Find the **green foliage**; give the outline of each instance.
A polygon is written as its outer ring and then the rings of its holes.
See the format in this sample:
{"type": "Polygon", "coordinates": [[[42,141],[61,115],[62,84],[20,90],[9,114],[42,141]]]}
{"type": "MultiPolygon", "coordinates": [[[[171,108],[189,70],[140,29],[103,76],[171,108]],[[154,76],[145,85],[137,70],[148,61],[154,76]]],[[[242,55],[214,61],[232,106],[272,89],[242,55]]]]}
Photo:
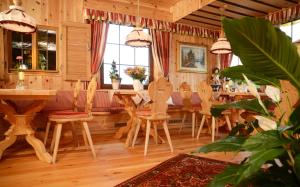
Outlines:
{"type": "MultiPolygon", "coordinates": [[[[224,186],[229,183],[235,186],[246,186],[250,185],[255,186],[300,186],[300,107],[298,106],[291,115],[287,124],[282,124],[281,120],[276,121],[279,127],[274,130],[265,131],[258,127],[263,120],[256,120],[243,124],[238,124],[232,131],[229,136],[224,139],[198,149],[197,151],[206,153],[214,151],[227,152],[246,151],[250,153],[241,164],[228,167],[224,172],[216,176],[211,182],[209,186],[224,186]],[[261,168],[267,164],[272,164],[263,169],[261,168]],[[282,164],[277,164],[278,158],[282,164]],[[255,136],[250,134],[255,132],[255,136]]],[[[277,28],[273,27],[271,23],[262,19],[245,17],[239,20],[224,19],[223,23],[226,36],[230,43],[234,54],[240,57],[243,64],[244,65],[224,70],[221,75],[235,79],[242,79],[242,74],[259,84],[267,84],[279,87],[279,80],[288,80],[300,91],[300,58],[295,47],[292,43],[289,37],[277,28]]],[[[243,100],[218,106],[214,106],[211,110],[212,115],[217,116],[221,115],[222,111],[233,108],[251,111],[270,119],[262,123],[273,123],[274,118],[262,108],[269,108],[271,101],[267,100],[260,103],[258,99],[253,99],[249,100],[243,100]]]]}
{"type": "Polygon", "coordinates": [[[295,158],[295,172],[298,179],[299,181],[300,179],[300,154],[297,154],[295,158]]]}
{"type": "Polygon", "coordinates": [[[116,67],[116,63],[117,62],[113,61],[111,66],[111,70],[109,74],[110,77],[113,81],[113,79],[116,80],[121,80],[121,78],[119,74],[118,75],[118,71],[116,67]]]}
{"type": "MultiPolygon", "coordinates": [[[[263,108],[259,103],[258,99],[249,99],[245,100],[242,100],[226,104],[214,106],[211,110],[212,115],[216,117],[221,115],[221,113],[225,110],[229,108],[241,109],[245,109],[247,110],[256,112],[263,115],[267,115],[263,108]]],[[[264,102],[266,106],[268,106],[272,103],[269,102],[269,100],[265,100],[264,102]]]]}
{"type": "Polygon", "coordinates": [[[274,27],[271,23],[263,19],[246,17],[239,20],[223,19],[223,24],[227,39],[229,40],[234,54],[240,57],[244,67],[251,72],[278,79],[288,80],[300,91],[300,58],[296,48],[288,36],[278,28],[274,27]]]}
{"type": "Polygon", "coordinates": [[[244,67],[246,66],[238,65],[240,66],[236,66],[228,68],[222,71],[221,74],[222,76],[230,78],[234,80],[244,80],[243,75],[241,74],[245,74],[248,78],[254,82],[259,85],[272,85],[276,87],[280,87],[280,84],[278,79],[272,77],[266,76],[263,74],[259,74],[261,73],[254,72],[246,68],[244,67]]]}
{"type": "Polygon", "coordinates": [[[242,146],[246,139],[245,137],[233,136],[229,136],[225,138],[214,143],[206,145],[198,149],[196,152],[201,152],[205,153],[217,151],[219,152],[222,151],[226,152],[231,151],[229,152],[238,151],[242,151],[242,146]]]}
{"type": "Polygon", "coordinates": [[[271,130],[269,131],[264,131],[255,135],[249,137],[242,146],[243,149],[249,151],[260,151],[267,150],[273,148],[277,148],[281,147],[285,144],[291,143],[289,142],[291,141],[287,139],[282,137],[277,130],[271,130]]]}
{"type": "Polygon", "coordinates": [[[249,161],[242,165],[241,165],[239,170],[238,171],[238,176],[235,182],[235,184],[238,184],[247,179],[252,175],[258,171],[259,171],[262,165],[267,161],[272,160],[283,154],[286,151],[282,148],[275,148],[277,149],[262,150],[254,152],[249,158],[249,161]]]}
{"type": "Polygon", "coordinates": [[[237,171],[241,168],[238,166],[228,166],[223,173],[221,173],[215,176],[215,178],[209,183],[208,187],[223,187],[229,184],[235,184],[236,178],[238,174],[237,175],[237,171]]]}

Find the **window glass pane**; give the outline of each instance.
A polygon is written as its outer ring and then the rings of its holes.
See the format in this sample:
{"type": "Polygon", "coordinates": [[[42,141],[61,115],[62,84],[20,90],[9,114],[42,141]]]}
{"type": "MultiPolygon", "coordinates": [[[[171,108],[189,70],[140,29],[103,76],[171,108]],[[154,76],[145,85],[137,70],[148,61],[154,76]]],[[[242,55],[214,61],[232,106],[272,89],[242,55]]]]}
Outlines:
{"type": "Polygon", "coordinates": [[[130,47],[131,46],[120,45],[120,64],[134,65],[134,48],[130,47]]]}
{"type": "MultiPolygon", "coordinates": [[[[126,36],[132,31],[133,27],[122,25],[118,25],[110,24],[108,37],[104,57],[104,62],[102,70],[103,70],[102,75],[104,84],[111,84],[111,81],[109,77],[109,73],[113,59],[116,62],[119,73],[122,79],[121,84],[124,85],[132,85],[132,78],[125,74],[125,70],[129,67],[133,67],[137,65],[142,66],[146,68],[146,74],[150,76],[149,55],[149,48],[135,48],[125,45],[126,36]]],[[[149,33],[149,29],[144,29],[144,32],[149,33]]],[[[148,84],[148,80],[143,83],[147,82],[148,84]]]]}
{"type": "Polygon", "coordinates": [[[145,66],[149,66],[149,48],[136,48],[135,51],[135,65],[145,66]]]}
{"type": "MultiPolygon", "coordinates": [[[[109,74],[111,70],[111,64],[103,64],[103,68],[104,78],[104,84],[111,84],[111,80],[109,76],[109,74]]],[[[118,64],[117,67],[118,69],[118,64]]]]}
{"type": "Polygon", "coordinates": [[[111,24],[110,23],[109,28],[107,39],[107,43],[111,43],[118,44],[119,42],[119,25],[111,24]]]}
{"type": "Polygon", "coordinates": [[[106,44],[105,52],[104,57],[104,63],[110,63],[111,65],[112,61],[115,61],[117,65],[118,63],[119,65],[119,45],[113,44],[106,44]]]}
{"type": "Polygon", "coordinates": [[[284,24],[280,26],[280,28],[284,33],[285,31],[286,35],[290,36],[290,38],[292,34],[291,31],[292,33],[291,28],[291,23],[286,23],[288,24],[284,24]]]}
{"type": "Polygon", "coordinates": [[[12,51],[12,62],[10,66],[10,68],[16,68],[16,65],[20,63],[19,62],[19,60],[15,59],[18,57],[16,56],[21,56],[23,60],[20,61],[21,63],[23,62],[26,66],[27,64],[28,69],[32,69],[32,35],[30,34],[26,34],[12,31],[11,34],[12,39],[11,43],[12,51]]]}
{"type": "Polygon", "coordinates": [[[293,27],[292,32],[292,41],[294,42],[298,40],[300,40],[300,20],[295,21],[293,22],[293,26],[291,27],[293,27]]]}
{"type": "Polygon", "coordinates": [[[36,69],[43,70],[56,70],[56,32],[55,30],[40,28],[38,28],[37,35],[37,46],[38,52],[36,69]]]}
{"type": "Polygon", "coordinates": [[[120,26],[120,44],[125,44],[126,38],[126,37],[133,29],[133,27],[125,26],[120,26]]]}
{"type": "Polygon", "coordinates": [[[125,75],[125,70],[129,67],[133,67],[135,66],[120,65],[120,75],[122,79],[121,84],[128,84],[126,85],[131,84],[133,83],[133,79],[126,74],[125,75]]]}

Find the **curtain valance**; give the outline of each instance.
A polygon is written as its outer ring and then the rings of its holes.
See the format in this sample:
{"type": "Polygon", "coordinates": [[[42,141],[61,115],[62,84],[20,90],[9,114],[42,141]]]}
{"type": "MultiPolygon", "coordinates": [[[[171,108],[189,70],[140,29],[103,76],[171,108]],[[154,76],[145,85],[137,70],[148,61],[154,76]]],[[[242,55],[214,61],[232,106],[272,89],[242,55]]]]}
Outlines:
{"type": "Polygon", "coordinates": [[[266,16],[266,19],[270,20],[272,23],[276,25],[286,23],[300,18],[300,4],[296,4],[298,5],[288,8],[284,8],[281,10],[271,13],[266,16]]]}
{"type": "MultiPolygon", "coordinates": [[[[180,34],[191,35],[200,37],[211,38],[218,38],[220,30],[216,30],[202,27],[196,27],[178,23],[175,23],[157,20],[146,18],[141,18],[140,21],[141,26],[145,28],[154,29],[176,33],[180,34]]],[[[125,14],[108,12],[97,10],[89,9],[85,9],[84,12],[84,19],[88,22],[92,21],[90,20],[104,21],[116,24],[131,25],[135,25],[136,23],[136,16],[127,15],[125,14]]]]}

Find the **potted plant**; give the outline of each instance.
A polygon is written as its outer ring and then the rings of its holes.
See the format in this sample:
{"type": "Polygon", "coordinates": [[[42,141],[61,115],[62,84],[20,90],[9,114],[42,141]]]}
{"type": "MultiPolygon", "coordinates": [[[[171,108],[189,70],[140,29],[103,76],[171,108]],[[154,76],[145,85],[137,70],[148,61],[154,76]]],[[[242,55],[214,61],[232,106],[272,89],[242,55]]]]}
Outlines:
{"type": "Polygon", "coordinates": [[[243,100],[213,107],[211,110],[212,115],[216,116],[220,115],[222,111],[229,108],[246,109],[248,112],[246,121],[237,125],[226,138],[200,148],[195,152],[247,152],[247,155],[243,162],[238,165],[232,165],[226,168],[224,172],[216,176],[208,186],[227,186],[225,185],[237,186],[300,186],[300,107],[299,103],[300,85],[300,58],[295,46],[292,43],[290,38],[277,28],[267,21],[262,19],[245,17],[240,20],[235,20],[223,19],[224,30],[232,48],[234,54],[240,57],[243,65],[229,68],[224,70],[221,74],[232,79],[246,80],[250,93],[255,96],[255,99],[243,100]],[[265,91],[269,99],[262,100],[255,85],[267,85],[265,91]],[[271,105],[275,106],[274,110],[269,109],[271,105]]]}
{"type": "Polygon", "coordinates": [[[142,82],[146,79],[146,75],[145,73],[146,71],[144,67],[138,66],[133,67],[135,68],[130,67],[125,70],[125,73],[132,78],[133,78],[133,87],[135,91],[143,90],[143,86],[142,82]]]}
{"type": "Polygon", "coordinates": [[[115,90],[119,89],[120,84],[121,80],[121,78],[116,67],[116,63],[117,62],[113,61],[111,66],[111,70],[109,74],[111,79],[112,84],[112,88],[115,90]]]}

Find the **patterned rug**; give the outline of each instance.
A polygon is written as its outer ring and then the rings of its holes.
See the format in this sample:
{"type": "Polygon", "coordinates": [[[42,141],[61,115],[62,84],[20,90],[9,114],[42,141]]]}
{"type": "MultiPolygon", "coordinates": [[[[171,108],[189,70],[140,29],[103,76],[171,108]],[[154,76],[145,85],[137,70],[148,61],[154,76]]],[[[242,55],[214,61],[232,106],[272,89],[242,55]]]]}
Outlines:
{"type": "Polygon", "coordinates": [[[230,164],[228,163],[214,160],[185,154],[181,154],[168,160],[147,171],[140,174],[116,186],[117,187],[173,187],[199,187],[206,186],[212,179],[215,175],[220,173],[230,164]]]}

